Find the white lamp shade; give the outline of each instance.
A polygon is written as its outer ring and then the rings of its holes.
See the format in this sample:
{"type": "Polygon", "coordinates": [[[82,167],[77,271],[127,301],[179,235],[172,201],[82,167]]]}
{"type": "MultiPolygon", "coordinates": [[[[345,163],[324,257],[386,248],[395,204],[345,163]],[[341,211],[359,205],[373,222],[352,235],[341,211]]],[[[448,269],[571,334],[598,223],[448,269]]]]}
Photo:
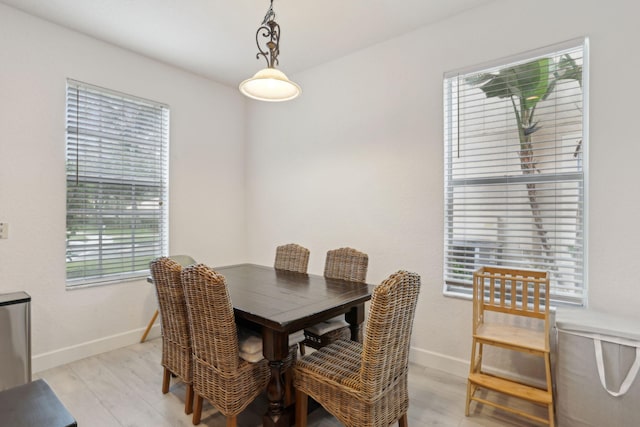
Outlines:
{"type": "Polygon", "coordinates": [[[293,99],[300,95],[302,91],[299,85],[289,80],[284,73],[274,68],[264,68],[256,73],[253,77],[242,82],[239,87],[240,91],[245,95],[253,99],[274,102],[285,101],[293,99]]]}

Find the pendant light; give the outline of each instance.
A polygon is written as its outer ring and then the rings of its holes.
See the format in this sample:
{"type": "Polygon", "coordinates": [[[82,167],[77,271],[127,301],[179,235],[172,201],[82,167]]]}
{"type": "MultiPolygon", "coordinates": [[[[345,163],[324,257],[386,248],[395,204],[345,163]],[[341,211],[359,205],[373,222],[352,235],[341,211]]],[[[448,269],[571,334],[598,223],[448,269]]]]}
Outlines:
{"type": "Polygon", "coordinates": [[[242,82],[239,87],[240,91],[246,96],[257,100],[275,102],[291,100],[302,94],[300,86],[289,80],[285,74],[274,67],[279,64],[278,58],[279,52],[280,27],[275,21],[275,14],[273,10],[273,0],[272,1],[261,25],[256,32],[256,42],[259,52],[255,55],[258,60],[260,56],[264,57],[267,63],[267,67],[259,71],[252,77],[242,82]],[[263,49],[260,43],[260,38],[267,40],[263,49]]]}

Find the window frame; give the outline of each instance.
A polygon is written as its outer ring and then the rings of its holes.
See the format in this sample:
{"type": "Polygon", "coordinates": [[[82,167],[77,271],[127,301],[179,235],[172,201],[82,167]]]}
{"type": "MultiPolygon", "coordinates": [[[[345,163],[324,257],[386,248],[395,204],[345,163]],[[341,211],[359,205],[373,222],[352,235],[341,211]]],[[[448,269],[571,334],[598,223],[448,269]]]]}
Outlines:
{"type": "MultiPolygon", "coordinates": [[[[468,76],[472,74],[493,72],[548,56],[556,56],[563,52],[582,47],[582,135],[581,159],[582,177],[582,278],[581,295],[574,298],[559,296],[554,292],[553,280],[551,290],[551,302],[553,306],[562,305],[587,306],[588,300],[588,219],[589,157],[589,123],[588,119],[589,103],[589,41],[586,36],[571,40],[484,63],[447,72],[443,75],[444,169],[444,183],[443,284],[443,295],[467,299],[472,299],[472,282],[464,283],[457,283],[448,279],[447,270],[450,264],[448,259],[455,256],[449,254],[455,250],[451,236],[450,223],[453,219],[452,206],[447,199],[451,197],[449,193],[452,179],[452,161],[447,157],[452,155],[453,134],[457,132],[452,114],[456,114],[453,108],[454,103],[452,89],[447,85],[451,79],[461,76],[468,76]]],[[[517,177],[506,175],[502,178],[493,178],[494,183],[519,181],[526,182],[529,178],[525,175],[517,177]]],[[[482,247],[474,247],[474,258],[478,257],[475,251],[482,251],[482,247]]],[[[567,180],[575,179],[575,176],[568,176],[567,180]]],[[[484,185],[492,180],[485,178],[484,185]]],[[[505,267],[519,268],[519,267],[506,265],[505,267]]],[[[467,245],[463,245],[461,250],[465,250],[467,245]]],[[[488,258],[480,256],[484,261],[488,258]]],[[[551,182],[561,182],[556,179],[551,182]]]]}
{"type": "Polygon", "coordinates": [[[170,110],[168,105],[68,78],[65,90],[65,133],[66,249],[65,266],[67,290],[138,280],[148,276],[148,260],[168,254],[169,236],[169,166],[170,110]],[[111,234],[106,239],[103,230],[110,230],[111,234]]]}

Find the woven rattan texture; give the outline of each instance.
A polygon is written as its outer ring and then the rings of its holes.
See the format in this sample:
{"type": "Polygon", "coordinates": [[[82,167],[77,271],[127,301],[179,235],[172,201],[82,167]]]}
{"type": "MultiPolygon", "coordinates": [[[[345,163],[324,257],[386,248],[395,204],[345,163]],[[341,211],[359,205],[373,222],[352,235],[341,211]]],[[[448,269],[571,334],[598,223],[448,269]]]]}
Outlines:
{"type": "MultiPolygon", "coordinates": [[[[368,265],[368,255],[351,248],[340,248],[327,252],[325,264],[324,276],[328,278],[364,283],[366,280],[368,265]]],[[[304,345],[317,349],[341,339],[349,340],[351,337],[351,332],[349,326],[344,326],[321,335],[317,335],[310,331],[304,330],[305,338],[304,345]]],[[[357,338],[361,343],[361,337],[357,338]]]]}
{"type": "Polygon", "coordinates": [[[366,279],[368,264],[368,255],[351,248],[339,248],[327,252],[325,263],[324,276],[328,278],[338,279],[356,282],[364,283],[366,279]]]}
{"type": "Polygon", "coordinates": [[[195,393],[206,399],[225,416],[238,415],[266,386],[270,373],[266,359],[252,365],[239,357],[238,341],[232,304],[228,292],[226,282],[224,277],[203,264],[197,264],[184,269],[181,275],[185,292],[190,322],[194,356],[194,367],[193,384],[195,393]]]}
{"type": "Polygon", "coordinates": [[[280,270],[284,270],[303,273],[307,273],[310,253],[308,249],[296,244],[292,243],[276,247],[276,255],[274,264],[274,268],[280,270]]]}
{"type": "MultiPolygon", "coordinates": [[[[232,304],[224,276],[201,263],[184,269],[181,275],[186,298],[191,330],[194,358],[193,386],[195,393],[206,399],[225,416],[234,416],[243,411],[265,388],[270,376],[270,370],[266,359],[253,363],[246,362],[239,357],[238,339],[232,304]]],[[[285,362],[285,369],[289,368],[295,361],[297,346],[291,346],[288,358],[285,362]]]]}
{"type": "Polygon", "coordinates": [[[150,268],[157,294],[161,320],[162,342],[162,365],[186,383],[191,385],[192,379],[192,364],[191,343],[186,303],[180,276],[182,268],[177,262],[165,257],[154,260],[150,264],[150,268]]]}
{"type": "Polygon", "coordinates": [[[338,341],[298,360],[295,365],[294,374],[295,388],[313,398],[345,425],[355,427],[389,426],[406,413],[408,408],[408,397],[407,380],[409,345],[420,284],[420,278],[417,274],[399,271],[377,286],[373,293],[364,344],[348,341],[338,341]]]}

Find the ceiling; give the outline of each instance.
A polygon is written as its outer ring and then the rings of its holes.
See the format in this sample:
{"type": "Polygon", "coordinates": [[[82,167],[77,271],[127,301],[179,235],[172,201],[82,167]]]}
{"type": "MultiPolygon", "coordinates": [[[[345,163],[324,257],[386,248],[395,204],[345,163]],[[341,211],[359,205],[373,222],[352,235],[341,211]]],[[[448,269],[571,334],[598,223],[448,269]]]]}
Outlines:
{"type": "MultiPolygon", "coordinates": [[[[57,24],[234,87],[267,64],[263,59],[257,60],[256,32],[269,6],[269,0],[0,0],[0,2],[57,24]]],[[[494,0],[274,0],[275,19],[281,25],[280,56],[280,69],[290,75],[432,23],[494,0]]]]}

